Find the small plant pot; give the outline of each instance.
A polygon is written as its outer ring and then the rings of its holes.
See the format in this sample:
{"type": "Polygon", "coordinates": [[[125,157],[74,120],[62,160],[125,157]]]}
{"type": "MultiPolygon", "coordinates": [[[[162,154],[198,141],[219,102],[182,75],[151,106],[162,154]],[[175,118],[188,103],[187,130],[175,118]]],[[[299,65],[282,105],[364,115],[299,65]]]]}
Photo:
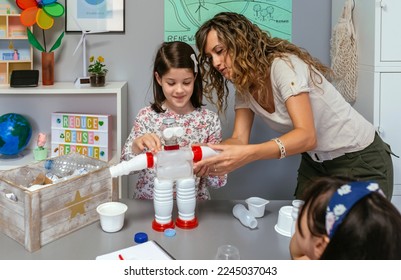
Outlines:
{"type": "Polygon", "coordinates": [[[101,87],[105,86],[105,79],[106,75],[104,74],[91,74],[90,77],[90,83],[92,87],[101,87]]]}
{"type": "Polygon", "coordinates": [[[36,161],[40,161],[46,159],[47,157],[48,152],[46,148],[42,149],[41,149],[37,147],[33,150],[34,158],[36,161]]]}

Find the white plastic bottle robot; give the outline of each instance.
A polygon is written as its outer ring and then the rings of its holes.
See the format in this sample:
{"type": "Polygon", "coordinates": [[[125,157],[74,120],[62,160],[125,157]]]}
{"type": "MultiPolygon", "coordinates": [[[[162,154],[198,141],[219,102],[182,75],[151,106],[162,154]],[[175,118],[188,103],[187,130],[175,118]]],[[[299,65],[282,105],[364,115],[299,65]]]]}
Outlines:
{"type": "Polygon", "coordinates": [[[156,168],[156,176],[154,184],[154,202],[155,217],[152,223],[152,228],[157,231],[163,231],[168,228],[172,228],[176,225],[181,228],[187,229],[191,229],[198,226],[198,221],[195,215],[196,199],[196,195],[195,178],[193,172],[193,163],[202,159],[216,154],[216,151],[206,146],[197,146],[180,148],[177,140],[184,135],[184,129],[176,124],[174,118],[163,119],[162,136],[165,141],[164,150],[154,154],[148,152],[137,156],[128,161],[127,160],[109,168],[112,177],[116,177],[129,174],[130,172],[147,168],[156,168]],[[173,194],[173,188],[175,182],[176,188],[176,197],[178,212],[178,216],[175,225],[172,217],[173,203],[174,199],[173,194]]]}

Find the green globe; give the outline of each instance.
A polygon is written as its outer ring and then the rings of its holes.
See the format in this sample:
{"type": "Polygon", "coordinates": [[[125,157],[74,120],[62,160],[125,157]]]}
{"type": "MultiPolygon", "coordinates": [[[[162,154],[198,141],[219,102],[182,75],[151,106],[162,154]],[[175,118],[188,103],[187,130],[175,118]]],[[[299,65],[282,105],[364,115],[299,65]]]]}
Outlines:
{"type": "Polygon", "coordinates": [[[5,155],[16,155],[26,148],[31,138],[32,132],[32,128],[30,124],[26,118],[19,114],[13,113],[8,113],[0,116],[0,154],[5,155]]]}

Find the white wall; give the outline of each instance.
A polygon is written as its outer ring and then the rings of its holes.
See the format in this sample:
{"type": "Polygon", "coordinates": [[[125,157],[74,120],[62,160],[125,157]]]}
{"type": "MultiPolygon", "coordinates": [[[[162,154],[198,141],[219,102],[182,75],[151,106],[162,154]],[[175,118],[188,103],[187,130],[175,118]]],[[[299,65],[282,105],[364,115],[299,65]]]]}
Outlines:
{"type": "MultiPolygon", "coordinates": [[[[150,89],[152,63],[155,50],[163,40],[163,27],[164,21],[163,6],[164,0],[125,0],[125,34],[91,35],[87,36],[87,43],[88,55],[104,55],[109,71],[107,80],[128,80],[129,98],[129,110],[128,121],[130,126],[140,107],[147,106],[152,95],[150,89]]],[[[260,196],[270,199],[291,199],[295,189],[297,168],[299,163],[300,156],[294,156],[281,160],[261,161],[250,164],[230,174],[227,186],[211,193],[215,199],[242,199],[251,196],[260,196]]],[[[306,49],[325,63],[329,63],[329,44],[331,28],[331,0],[293,0],[293,42],[306,49]]],[[[67,33],[61,47],[55,52],[56,62],[55,81],[73,81],[82,71],[82,55],[80,51],[73,57],[73,53],[81,35],[67,33]]],[[[264,141],[277,135],[256,119],[252,136],[252,142],[264,141]]],[[[222,118],[224,135],[229,137],[232,126],[233,112],[231,105],[226,119],[222,118]]],[[[55,38],[64,28],[64,20],[56,20],[56,26],[51,30],[55,38]]],[[[35,50],[35,68],[40,70],[39,52],[35,50]]],[[[40,31],[35,29],[35,34],[40,35],[40,31]]],[[[60,3],[65,4],[65,0],[59,0],[60,3]]],[[[130,178],[131,185],[135,178],[130,178]]],[[[50,34],[46,38],[51,41],[50,34]]],[[[102,104],[97,104],[93,106],[102,106],[102,104]]]]}

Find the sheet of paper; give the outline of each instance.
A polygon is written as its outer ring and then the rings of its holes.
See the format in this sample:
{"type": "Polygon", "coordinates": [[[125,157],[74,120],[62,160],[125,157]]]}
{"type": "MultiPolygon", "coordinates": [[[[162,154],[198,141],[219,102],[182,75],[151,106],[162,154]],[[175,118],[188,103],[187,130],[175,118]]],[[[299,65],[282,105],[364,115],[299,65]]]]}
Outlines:
{"type": "Polygon", "coordinates": [[[154,241],[150,240],[150,241],[136,245],[107,254],[101,255],[96,257],[96,260],[169,260],[173,259],[169,254],[154,241]]]}

